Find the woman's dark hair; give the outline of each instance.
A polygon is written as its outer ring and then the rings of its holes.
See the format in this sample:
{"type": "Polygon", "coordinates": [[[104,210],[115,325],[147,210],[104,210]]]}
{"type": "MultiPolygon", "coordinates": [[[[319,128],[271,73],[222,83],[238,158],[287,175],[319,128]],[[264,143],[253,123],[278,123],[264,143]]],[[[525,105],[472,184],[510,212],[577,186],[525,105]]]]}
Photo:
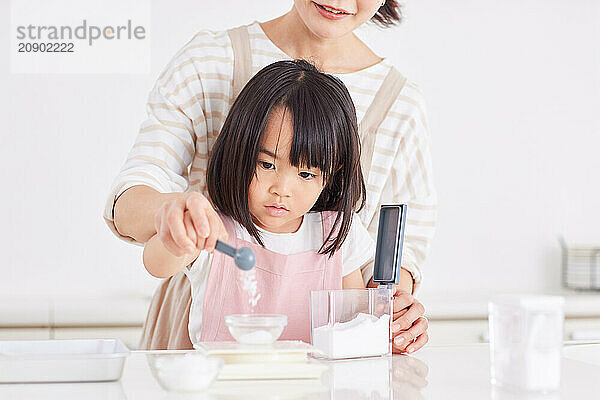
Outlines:
{"type": "Polygon", "coordinates": [[[274,109],[282,108],[291,113],[293,124],[293,135],[289,157],[290,163],[296,167],[319,168],[323,174],[325,188],[310,211],[338,211],[336,219],[320,250],[322,254],[332,254],[339,249],[349,232],[354,212],[360,210],[365,202],[366,191],[360,164],[360,143],[355,108],[349,93],[344,84],[337,78],[320,72],[309,62],[302,60],[274,62],[261,70],[244,87],[232,106],[212,150],[208,165],[207,182],[210,199],[220,212],[235,219],[263,246],[260,233],[253,223],[248,204],[248,190],[255,173],[261,141],[269,116],[274,109]],[[332,234],[339,227],[337,235],[332,234]]]}
{"type": "Polygon", "coordinates": [[[370,19],[377,24],[384,27],[389,27],[398,24],[402,21],[402,7],[397,0],[386,0],[384,5],[380,7],[376,14],[370,19]]]}

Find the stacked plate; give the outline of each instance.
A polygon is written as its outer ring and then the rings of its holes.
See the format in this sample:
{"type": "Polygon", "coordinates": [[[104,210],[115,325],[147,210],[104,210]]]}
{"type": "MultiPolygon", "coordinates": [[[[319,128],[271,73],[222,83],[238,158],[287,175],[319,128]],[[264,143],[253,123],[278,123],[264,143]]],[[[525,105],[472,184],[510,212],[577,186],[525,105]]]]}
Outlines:
{"type": "Polygon", "coordinates": [[[291,379],[317,379],[329,368],[323,364],[310,359],[308,354],[315,351],[312,346],[301,341],[279,341],[269,345],[251,345],[234,342],[213,342],[199,343],[195,348],[208,358],[219,358],[223,360],[224,364],[217,379],[222,380],[291,379]]]}

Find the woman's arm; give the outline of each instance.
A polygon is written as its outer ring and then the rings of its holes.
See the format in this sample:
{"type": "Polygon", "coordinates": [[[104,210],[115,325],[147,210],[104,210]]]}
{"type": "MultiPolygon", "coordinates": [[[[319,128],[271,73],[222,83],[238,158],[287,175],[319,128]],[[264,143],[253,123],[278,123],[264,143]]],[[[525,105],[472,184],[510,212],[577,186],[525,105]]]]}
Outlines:
{"type": "Polygon", "coordinates": [[[143,253],[143,262],[146,269],[152,276],[159,278],[168,278],[178,273],[185,267],[195,261],[201,250],[196,250],[192,253],[185,253],[181,256],[175,256],[168,250],[162,242],[156,233],[145,245],[143,253]]]}
{"type": "Polygon", "coordinates": [[[206,134],[205,127],[201,124],[193,125],[194,118],[198,118],[192,109],[184,109],[180,104],[196,94],[187,84],[175,96],[171,87],[186,80],[181,72],[171,73],[182,60],[176,56],[166,68],[163,79],[159,78],[148,97],[146,119],[142,122],[141,127],[126,160],[114,182],[106,204],[104,218],[115,233],[125,240],[145,243],[156,233],[154,216],[165,202],[182,198],[188,187],[188,169],[194,157],[196,139],[201,140],[206,134]]]}
{"type": "Polygon", "coordinates": [[[157,233],[154,222],[154,217],[162,205],[166,202],[184,197],[184,193],[161,193],[154,189],[148,186],[138,185],[128,189],[119,196],[114,205],[114,222],[116,230],[123,236],[130,237],[140,243],[146,243],[157,233]]]}
{"type": "Polygon", "coordinates": [[[228,94],[230,90],[230,45],[226,35],[217,37],[209,31],[197,33],[166,65],[148,96],[146,108],[147,113],[127,158],[113,184],[105,205],[104,218],[111,229],[118,237],[130,242],[145,243],[156,233],[155,216],[165,202],[182,200],[191,187],[200,193],[206,194],[204,174],[210,150],[208,137],[211,130],[219,129],[220,124],[214,118],[223,119],[227,113],[229,104],[228,94]],[[204,79],[204,71],[218,71],[224,79],[204,79]],[[210,55],[206,61],[204,55],[210,55]],[[206,112],[208,106],[212,112],[206,112]]]}
{"type": "Polygon", "coordinates": [[[429,252],[435,231],[437,220],[437,196],[433,178],[430,135],[427,122],[427,116],[425,102],[421,93],[414,85],[408,83],[402,93],[407,97],[413,99],[414,103],[397,102],[395,113],[409,116],[408,121],[400,121],[396,130],[400,132],[405,131],[402,137],[400,147],[392,166],[389,182],[392,194],[391,200],[395,203],[404,203],[408,205],[402,260],[402,267],[411,274],[414,281],[414,288],[406,292],[413,293],[419,286],[422,279],[422,267],[429,252]]]}
{"type": "Polygon", "coordinates": [[[421,268],[428,253],[435,230],[437,215],[437,198],[433,180],[430,144],[430,136],[426,120],[425,104],[419,89],[408,83],[403,91],[404,97],[414,99],[411,103],[403,100],[396,101],[395,114],[410,116],[404,121],[398,121],[397,132],[404,132],[390,174],[391,201],[395,203],[404,203],[408,205],[400,284],[394,286],[394,313],[392,325],[393,347],[394,352],[413,352],[424,346],[428,340],[428,320],[424,318],[425,308],[412,294],[418,287],[421,281],[421,268]]]}
{"type": "Polygon", "coordinates": [[[206,197],[197,192],[162,194],[149,187],[143,186],[135,186],[125,191],[117,200],[115,207],[115,226],[120,234],[134,238],[139,242],[146,242],[155,235],[162,241],[163,246],[174,256],[180,257],[187,253],[191,253],[196,249],[206,249],[210,251],[215,247],[217,239],[227,240],[228,236],[220,218],[206,197]]]}

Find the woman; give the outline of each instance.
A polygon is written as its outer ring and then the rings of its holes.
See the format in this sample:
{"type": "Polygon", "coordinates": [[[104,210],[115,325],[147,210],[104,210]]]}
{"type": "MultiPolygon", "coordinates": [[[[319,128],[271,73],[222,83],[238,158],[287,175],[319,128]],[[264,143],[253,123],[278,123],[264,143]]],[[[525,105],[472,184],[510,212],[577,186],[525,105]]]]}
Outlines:
{"type": "MultiPolygon", "coordinates": [[[[206,248],[213,248],[217,238],[226,239],[226,233],[207,198],[206,181],[207,160],[233,100],[252,75],[265,66],[281,59],[308,59],[324,72],[336,75],[348,88],[356,107],[362,146],[361,164],[367,187],[367,202],[359,217],[375,239],[380,203],[407,203],[409,207],[400,284],[396,288],[394,321],[392,325],[395,352],[413,352],[427,343],[427,320],[423,317],[424,307],[411,296],[421,280],[420,266],[425,259],[434,230],[436,215],[436,197],[432,182],[428,132],[422,97],[415,85],[408,81],[353,34],[354,29],[371,20],[388,27],[400,21],[400,7],[395,0],[295,0],[292,9],[283,16],[264,23],[255,23],[223,32],[201,31],[177,53],[159,77],[148,99],[148,116],[120,173],[116,179],[105,210],[105,219],[113,231],[122,239],[143,243],[157,233],[170,252],[179,256],[192,250],[183,225],[183,212],[188,211],[206,248]],[[207,237],[202,233],[209,225],[211,234],[207,237]]],[[[189,348],[188,319],[190,303],[190,284],[182,272],[164,282],[156,292],[146,321],[141,348],[189,348]],[[172,326],[167,330],[155,327],[172,326]]],[[[369,282],[373,270],[365,269],[363,273],[364,282],[369,282]]]]}

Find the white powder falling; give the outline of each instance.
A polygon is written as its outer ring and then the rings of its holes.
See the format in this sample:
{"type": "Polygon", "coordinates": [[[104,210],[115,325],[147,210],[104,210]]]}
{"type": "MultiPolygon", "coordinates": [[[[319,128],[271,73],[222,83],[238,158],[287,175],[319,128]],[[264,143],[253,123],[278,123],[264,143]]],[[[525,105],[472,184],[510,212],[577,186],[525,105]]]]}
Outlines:
{"type": "Polygon", "coordinates": [[[243,286],[243,290],[247,293],[249,303],[251,307],[252,311],[253,311],[261,296],[261,295],[258,291],[255,268],[251,269],[252,270],[242,272],[242,278],[241,276],[243,286]]]}
{"type": "Polygon", "coordinates": [[[375,356],[388,354],[390,350],[389,329],[390,331],[390,316],[386,314],[378,318],[372,315],[363,313],[359,313],[355,318],[347,322],[340,323],[336,323],[332,326],[322,326],[317,328],[312,331],[312,337],[313,345],[324,352],[328,358],[349,358],[375,356]]]}

